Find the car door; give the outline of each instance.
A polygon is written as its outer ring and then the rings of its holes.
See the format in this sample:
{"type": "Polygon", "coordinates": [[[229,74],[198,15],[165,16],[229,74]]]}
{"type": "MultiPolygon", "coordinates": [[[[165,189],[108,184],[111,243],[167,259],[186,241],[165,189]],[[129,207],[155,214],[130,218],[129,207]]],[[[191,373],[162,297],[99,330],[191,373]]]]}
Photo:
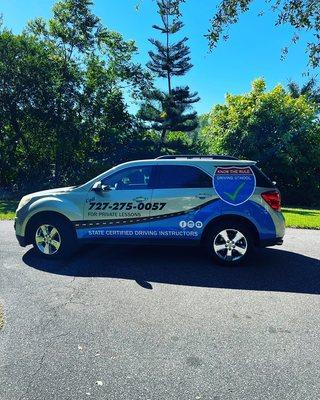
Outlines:
{"type": "Polygon", "coordinates": [[[155,186],[152,197],[152,203],[162,205],[161,209],[152,209],[150,216],[150,229],[157,230],[159,239],[196,240],[200,239],[203,230],[207,220],[215,213],[219,214],[219,208],[216,201],[217,197],[213,188],[212,177],[198,167],[187,165],[169,165],[158,165],[156,168],[156,175],[155,186]]]}
{"type": "Polygon", "coordinates": [[[78,238],[90,238],[101,237],[118,239],[144,238],[143,232],[147,231],[149,224],[148,218],[150,215],[152,191],[151,182],[154,168],[150,165],[129,167],[118,171],[106,177],[101,181],[103,190],[97,191],[89,190],[84,207],[84,221],[77,226],[78,238]]]}

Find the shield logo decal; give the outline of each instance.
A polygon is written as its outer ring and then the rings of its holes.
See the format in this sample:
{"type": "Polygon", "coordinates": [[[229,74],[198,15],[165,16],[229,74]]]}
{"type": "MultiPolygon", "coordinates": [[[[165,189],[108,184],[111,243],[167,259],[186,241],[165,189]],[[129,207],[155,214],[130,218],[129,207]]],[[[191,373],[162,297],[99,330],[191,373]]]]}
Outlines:
{"type": "Polygon", "coordinates": [[[254,173],[250,167],[217,167],[217,168],[213,177],[213,186],[218,196],[225,202],[231,205],[236,206],[244,203],[251,197],[254,192],[256,185],[256,181],[254,173]]]}

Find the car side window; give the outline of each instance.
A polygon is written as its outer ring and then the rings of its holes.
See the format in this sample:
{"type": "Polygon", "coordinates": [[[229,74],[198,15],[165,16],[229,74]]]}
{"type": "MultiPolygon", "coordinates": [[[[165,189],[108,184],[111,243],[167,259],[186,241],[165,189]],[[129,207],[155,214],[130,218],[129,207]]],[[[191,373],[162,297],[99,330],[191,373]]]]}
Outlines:
{"type": "Polygon", "coordinates": [[[113,174],[103,179],[102,182],[103,185],[108,185],[111,189],[116,190],[134,190],[149,189],[152,167],[150,166],[144,166],[140,167],[132,167],[124,169],[113,174]]]}
{"type": "Polygon", "coordinates": [[[255,165],[254,164],[251,168],[253,171],[255,175],[256,181],[256,186],[260,187],[264,187],[271,188],[275,187],[270,179],[255,165]]]}
{"type": "Polygon", "coordinates": [[[170,165],[157,166],[157,177],[156,188],[160,189],[187,188],[213,188],[212,179],[209,175],[197,168],[192,166],[170,165]]]}

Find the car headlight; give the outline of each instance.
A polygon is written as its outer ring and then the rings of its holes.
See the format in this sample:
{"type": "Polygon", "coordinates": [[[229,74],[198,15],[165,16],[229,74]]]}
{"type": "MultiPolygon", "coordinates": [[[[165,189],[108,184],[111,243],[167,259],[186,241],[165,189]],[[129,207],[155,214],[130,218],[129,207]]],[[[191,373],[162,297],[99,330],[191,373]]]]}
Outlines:
{"type": "Polygon", "coordinates": [[[27,195],[27,196],[22,197],[22,198],[19,203],[17,210],[17,211],[20,210],[20,209],[31,201],[32,197],[27,195]]]}

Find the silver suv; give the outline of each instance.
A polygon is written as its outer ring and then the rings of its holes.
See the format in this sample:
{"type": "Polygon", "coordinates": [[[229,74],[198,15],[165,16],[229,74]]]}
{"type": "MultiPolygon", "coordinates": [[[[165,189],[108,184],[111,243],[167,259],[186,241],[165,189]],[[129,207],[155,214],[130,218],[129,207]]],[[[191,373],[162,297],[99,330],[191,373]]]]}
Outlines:
{"type": "Polygon", "coordinates": [[[39,255],[53,259],[70,256],[82,242],[161,244],[204,245],[214,260],[222,264],[231,265],[245,261],[255,246],[270,246],[282,243],[285,229],[284,219],[281,213],[280,194],[273,184],[257,167],[255,161],[241,160],[226,156],[188,156],[165,156],[150,160],[133,161],[116,166],[80,186],[48,190],[27,195],[22,198],[16,212],[15,225],[16,235],[21,246],[32,244],[39,255]]]}

